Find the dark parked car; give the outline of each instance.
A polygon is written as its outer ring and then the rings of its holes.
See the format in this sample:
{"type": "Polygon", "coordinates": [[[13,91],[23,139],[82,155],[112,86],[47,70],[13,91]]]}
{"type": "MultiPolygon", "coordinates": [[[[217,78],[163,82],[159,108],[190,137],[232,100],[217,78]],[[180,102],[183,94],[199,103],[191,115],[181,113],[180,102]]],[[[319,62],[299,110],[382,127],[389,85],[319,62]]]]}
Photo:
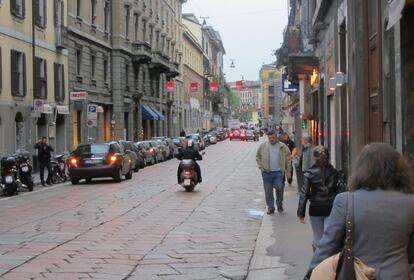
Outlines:
{"type": "Polygon", "coordinates": [[[129,157],[132,169],[136,172],[138,172],[141,164],[138,158],[138,156],[134,150],[132,141],[128,141],[120,140],[119,143],[123,149],[126,155],[129,157]]]}
{"type": "Polygon", "coordinates": [[[245,140],[247,141],[251,140],[252,141],[259,141],[259,134],[257,134],[255,130],[251,129],[250,129],[246,131],[245,136],[245,140]]]}
{"type": "Polygon", "coordinates": [[[118,142],[111,142],[107,143],[100,143],[82,144],[77,147],[75,151],[72,152],[68,160],[69,166],[69,173],[72,184],[78,184],[81,179],[85,179],[88,183],[92,181],[93,178],[98,178],[111,177],[115,179],[115,181],[120,182],[123,175],[127,179],[131,179],[133,171],[130,162],[130,158],[125,153],[123,149],[118,142]]]}

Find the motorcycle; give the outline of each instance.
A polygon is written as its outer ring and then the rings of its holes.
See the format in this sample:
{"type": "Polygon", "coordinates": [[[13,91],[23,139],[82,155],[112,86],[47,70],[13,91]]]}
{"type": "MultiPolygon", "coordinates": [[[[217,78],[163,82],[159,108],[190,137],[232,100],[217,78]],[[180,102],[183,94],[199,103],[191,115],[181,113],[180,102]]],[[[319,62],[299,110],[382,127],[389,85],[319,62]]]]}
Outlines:
{"type": "Polygon", "coordinates": [[[15,157],[11,156],[7,157],[3,157],[0,161],[1,165],[1,182],[0,186],[4,194],[4,195],[8,196],[17,195],[19,191],[22,186],[21,182],[19,178],[18,169],[15,157]]]}
{"type": "Polygon", "coordinates": [[[185,159],[180,162],[180,166],[181,170],[180,179],[181,184],[184,189],[189,192],[193,191],[195,187],[198,183],[198,175],[196,171],[195,170],[195,161],[185,159]]]}
{"type": "Polygon", "coordinates": [[[29,152],[24,150],[19,149],[14,156],[15,157],[18,171],[18,176],[21,182],[23,187],[27,188],[29,191],[33,191],[34,181],[32,175],[33,168],[31,163],[30,156],[29,152]]]}
{"type": "Polygon", "coordinates": [[[51,161],[52,177],[51,177],[53,185],[54,184],[56,184],[66,182],[68,177],[67,176],[67,168],[66,161],[67,155],[63,154],[61,154],[54,157],[54,160],[51,161]]]}

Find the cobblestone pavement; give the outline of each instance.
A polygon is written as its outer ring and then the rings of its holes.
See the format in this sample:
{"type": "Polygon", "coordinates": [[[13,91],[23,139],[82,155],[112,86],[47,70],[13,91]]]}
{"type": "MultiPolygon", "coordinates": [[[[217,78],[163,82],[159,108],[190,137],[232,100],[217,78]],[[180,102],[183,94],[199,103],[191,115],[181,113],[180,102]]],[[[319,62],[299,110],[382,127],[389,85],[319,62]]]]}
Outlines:
{"type": "Polygon", "coordinates": [[[0,279],[140,279],[144,280],[161,279],[169,280],[202,279],[245,279],[260,227],[263,206],[260,176],[256,168],[255,155],[258,143],[226,142],[207,148],[205,159],[201,164],[204,180],[193,193],[188,193],[175,183],[178,161],[174,160],[146,168],[134,174],[133,180],[128,180],[118,184],[105,180],[76,186],[64,185],[0,201],[0,279]]]}

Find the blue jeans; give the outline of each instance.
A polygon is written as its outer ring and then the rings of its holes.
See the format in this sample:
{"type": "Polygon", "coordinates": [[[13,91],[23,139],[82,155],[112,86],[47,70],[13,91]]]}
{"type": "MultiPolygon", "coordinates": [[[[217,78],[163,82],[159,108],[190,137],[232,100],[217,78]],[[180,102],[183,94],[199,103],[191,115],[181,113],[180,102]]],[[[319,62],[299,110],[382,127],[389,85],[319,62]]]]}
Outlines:
{"type": "Polygon", "coordinates": [[[265,195],[266,202],[268,209],[275,209],[274,200],[274,194],[273,189],[277,190],[276,191],[276,202],[277,206],[282,206],[283,202],[284,188],[284,179],[283,175],[281,171],[272,171],[270,172],[262,171],[263,185],[264,185],[265,195]]]}
{"type": "Polygon", "coordinates": [[[310,218],[313,234],[313,245],[315,249],[316,249],[322,237],[324,232],[327,227],[328,221],[329,221],[329,217],[318,216],[310,216],[310,218]]]}

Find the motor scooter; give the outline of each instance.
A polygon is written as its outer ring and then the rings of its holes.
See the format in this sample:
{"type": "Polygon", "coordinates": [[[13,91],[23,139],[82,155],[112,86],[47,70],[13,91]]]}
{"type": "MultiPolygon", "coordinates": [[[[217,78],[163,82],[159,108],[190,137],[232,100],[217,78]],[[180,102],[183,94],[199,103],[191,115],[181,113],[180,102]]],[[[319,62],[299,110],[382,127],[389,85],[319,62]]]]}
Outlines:
{"type": "Polygon", "coordinates": [[[62,154],[55,156],[51,163],[52,174],[51,179],[52,179],[52,183],[55,184],[66,182],[68,177],[66,173],[67,168],[66,167],[66,163],[67,155],[65,154],[62,154]]]}
{"type": "Polygon", "coordinates": [[[15,157],[11,156],[7,157],[5,157],[1,158],[0,162],[1,166],[1,180],[0,187],[5,195],[8,196],[17,195],[22,185],[19,178],[18,169],[15,157]]]}
{"type": "Polygon", "coordinates": [[[33,169],[31,161],[29,152],[25,150],[21,149],[17,150],[14,156],[16,160],[16,163],[18,172],[18,176],[22,184],[22,188],[26,188],[30,191],[33,191],[34,182],[32,174],[33,169]]]}

